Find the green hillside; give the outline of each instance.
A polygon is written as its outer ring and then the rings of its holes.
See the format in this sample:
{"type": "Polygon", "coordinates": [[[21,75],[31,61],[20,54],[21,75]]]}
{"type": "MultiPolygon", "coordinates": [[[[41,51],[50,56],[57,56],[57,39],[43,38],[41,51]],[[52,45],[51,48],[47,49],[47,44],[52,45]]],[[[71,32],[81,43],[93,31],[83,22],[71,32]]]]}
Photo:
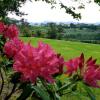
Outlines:
{"type": "Polygon", "coordinates": [[[78,42],[73,42],[61,40],[52,40],[54,39],[50,40],[52,39],[37,38],[31,37],[33,38],[28,37],[30,38],[24,37],[20,39],[24,40],[26,42],[30,41],[32,45],[36,46],[38,42],[38,41],[42,41],[51,45],[54,50],[58,52],[56,53],[61,53],[64,57],[66,60],[80,55],[82,52],[84,53],[86,57],[88,57],[92,56],[97,59],[97,62],[100,63],[100,45],[98,44],[99,45],[95,44],[91,44],[78,42]]]}

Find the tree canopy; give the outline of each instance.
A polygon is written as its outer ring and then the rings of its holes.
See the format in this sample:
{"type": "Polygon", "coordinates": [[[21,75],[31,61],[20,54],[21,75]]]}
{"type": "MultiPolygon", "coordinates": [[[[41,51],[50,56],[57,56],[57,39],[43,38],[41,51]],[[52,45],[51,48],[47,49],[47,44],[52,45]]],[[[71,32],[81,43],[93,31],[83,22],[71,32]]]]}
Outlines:
{"type": "Polygon", "coordinates": [[[20,8],[22,4],[23,4],[28,0],[0,0],[0,17],[3,17],[7,16],[9,12],[13,12],[17,15],[20,16],[18,15],[23,15],[25,13],[20,12],[19,8],[20,8]]]}
{"type": "MultiPolygon", "coordinates": [[[[79,4],[77,5],[79,6],[75,7],[72,5],[73,6],[66,5],[62,2],[63,1],[65,0],[61,0],[61,1],[59,0],[33,0],[34,1],[41,1],[51,4],[52,9],[54,7],[56,7],[56,4],[59,4],[61,8],[64,8],[66,13],[70,14],[70,15],[74,17],[72,18],[80,19],[81,17],[81,13],[77,13],[76,10],[77,9],[81,9],[85,8],[85,4],[84,1],[86,1],[88,3],[94,2],[98,4],[99,6],[100,4],[100,0],[68,0],[69,1],[71,1],[79,4]]],[[[24,12],[21,12],[19,8],[22,7],[23,4],[27,1],[31,1],[32,3],[32,0],[5,0],[0,0],[0,17],[4,18],[4,17],[8,15],[9,11],[11,13],[15,13],[16,15],[21,16],[25,14],[24,12]]],[[[67,0],[66,0],[65,1],[67,2],[67,0]]]]}

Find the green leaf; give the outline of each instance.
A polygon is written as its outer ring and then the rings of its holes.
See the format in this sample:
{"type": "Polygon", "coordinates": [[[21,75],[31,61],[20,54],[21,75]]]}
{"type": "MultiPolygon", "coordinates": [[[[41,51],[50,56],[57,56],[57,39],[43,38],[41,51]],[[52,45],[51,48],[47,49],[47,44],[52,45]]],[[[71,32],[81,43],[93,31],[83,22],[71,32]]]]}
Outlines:
{"type": "Polygon", "coordinates": [[[58,88],[62,87],[62,82],[58,80],[57,79],[56,86],[58,88]]]}
{"type": "Polygon", "coordinates": [[[49,95],[48,92],[41,88],[36,86],[31,87],[34,89],[36,93],[40,96],[42,100],[51,100],[49,95]]]}
{"type": "Polygon", "coordinates": [[[83,83],[84,88],[86,91],[91,100],[96,100],[96,98],[94,94],[90,88],[84,84],[83,83]]]}
{"type": "Polygon", "coordinates": [[[72,87],[72,91],[76,91],[77,89],[77,84],[74,84],[72,87]]]}
{"type": "Polygon", "coordinates": [[[57,90],[57,92],[67,89],[71,86],[77,82],[71,82],[71,83],[63,85],[62,87],[57,90]]]}
{"type": "Polygon", "coordinates": [[[0,41],[0,45],[4,46],[2,45],[4,45],[4,42],[2,41],[0,41]]]}

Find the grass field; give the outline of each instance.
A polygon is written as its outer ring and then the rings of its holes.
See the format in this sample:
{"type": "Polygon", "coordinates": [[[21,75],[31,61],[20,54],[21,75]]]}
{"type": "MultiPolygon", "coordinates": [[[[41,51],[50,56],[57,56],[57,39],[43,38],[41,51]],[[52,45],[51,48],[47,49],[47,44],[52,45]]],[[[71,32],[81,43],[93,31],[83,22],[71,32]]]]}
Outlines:
{"type": "Polygon", "coordinates": [[[64,57],[66,60],[80,55],[82,52],[84,53],[86,58],[92,56],[97,59],[97,63],[100,63],[100,45],[98,44],[99,45],[95,44],[91,44],[78,42],[74,42],[61,40],[55,40],[40,38],[33,38],[35,37],[31,38],[23,37],[24,38],[20,38],[25,42],[26,42],[30,41],[33,46],[36,46],[39,40],[40,41],[44,41],[42,42],[47,43],[51,45],[54,50],[58,53],[61,53],[64,57]]]}
{"type": "MultiPolygon", "coordinates": [[[[42,42],[50,44],[55,51],[62,54],[66,60],[80,55],[82,52],[84,53],[86,58],[91,57],[89,56],[94,56],[92,57],[97,59],[97,63],[99,63],[100,65],[100,45],[95,44],[91,44],[78,42],[65,41],[61,40],[55,40],[40,38],[32,38],[22,37],[24,38],[20,38],[25,42],[26,42],[30,41],[33,46],[36,46],[39,40],[40,41],[44,41],[42,42]]],[[[67,95],[61,98],[63,99],[60,100],[90,100],[86,98],[81,97],[83,98],[77,98],[78,96],[71,95],[67,95]]],[[[100,100],[100,89],[93,89],[94,92],[96,96],[96,100],[100,100]]]]}

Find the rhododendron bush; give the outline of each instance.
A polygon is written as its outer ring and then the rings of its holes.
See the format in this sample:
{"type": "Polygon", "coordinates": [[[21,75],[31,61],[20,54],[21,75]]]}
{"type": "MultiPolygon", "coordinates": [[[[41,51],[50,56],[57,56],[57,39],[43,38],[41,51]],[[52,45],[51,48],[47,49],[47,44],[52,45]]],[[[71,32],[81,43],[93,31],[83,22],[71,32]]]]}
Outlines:
{"type": "Polygon", "coordinates": [[[95,96],[93,93],[92,88],[100,88],[100,65],[96,64],[96,60],[91,57],[89,59],[85,59],[83,52],[79,57],[78,57],[65,61],[63,57],[59,54],[58,54],[53,50],[51,46],[42,42],[39,42],[37,47],[32,46],[30,43],[25,43],[21,40],[18,38],[19,31],[16,25],[6,25],[2,22],[0,22],[0,98],[3,100],[13,100],[10,98],[14,98],[14,100],[26,100],[27,98],[30,100],[30,99],[35,100],[59,100],[64,96],[62,95],[73,94],[75,93],[85,97],[85,98],[89,98],[92,100],[96,100],[95,96]],[[64,80],[61,79],[64,78],[64,80]],[[82,91],[79,90],[81,89],[82,91]]]}

